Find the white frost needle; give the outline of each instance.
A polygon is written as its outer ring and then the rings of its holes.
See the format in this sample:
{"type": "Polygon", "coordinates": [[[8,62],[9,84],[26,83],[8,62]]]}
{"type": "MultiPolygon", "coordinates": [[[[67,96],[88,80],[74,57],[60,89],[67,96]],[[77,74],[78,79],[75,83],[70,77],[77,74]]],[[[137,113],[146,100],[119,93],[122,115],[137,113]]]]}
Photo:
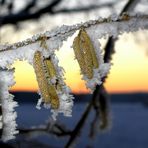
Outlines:
{"type": "Polygon", "coordinates": [[[0,69],[0,96],[1,110],[2,116],[0,116],[0,121],[1,121],[0,125],[2,129],[2,137],[1,137],[3,141],[6,141],[15,138],[15,134],[19,133],[18,132],[16,129],[17,125],[15,120],[17,116],[16,111],[15,113],[14,109],[18,104],[13,99],[13,95],[9,94],[8,90],[10,86],[14,85],[14,79],[13,77],[14,69],[9,69],[11,70],[5,69],[0,69]]]}

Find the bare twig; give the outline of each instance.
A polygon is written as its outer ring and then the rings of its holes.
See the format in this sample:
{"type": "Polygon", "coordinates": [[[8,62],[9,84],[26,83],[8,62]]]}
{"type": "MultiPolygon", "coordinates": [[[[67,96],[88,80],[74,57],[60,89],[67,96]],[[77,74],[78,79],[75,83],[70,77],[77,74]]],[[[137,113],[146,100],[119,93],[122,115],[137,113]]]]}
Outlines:
{"type": "MultiPolygon", "coordinates": [[[[2,117],[2,107],[0,103],[0,117],[2,117]]],[[[0,138],[1,138],[3,131],[4,130],[0,129],[0,138]]],[[[0,124],[2,124],[1,118],[0,120],[0,124]]],[[[1,97],[1,96],[0,95],[0,97],[1,97]]],[[[1,126],[1,128],[2,128],[2,127],[1,126]]]]}
{"type": "Polygon", "coordinates": [[[108,2],[110,3],[106,3],[98,5],[92,5],[83,7],[77,8],[66,9],[66,8],[54,11],[54,14],[63,13],[76,13],[85,12],[94,11],[96,9],[101,9],[107,7],[111,7],[109,8],[113,7],[114,4],[118,2],[108,2]]]}
{"type": "Polygon", "coordinates": [[[42,135],[43,133],[50,134],[60,137],[63,136],[69,136],[72,132],[69,130],[65,128],[61,124],[55,123],[54,125],[50,126],[51,122],[49,121],[46,125],[34,127],[35,128],[20,128],[18,129],[20,133],[20,134],[25,135],[33,135],[34,133],[38,133],[38,135],[42,135]]]}
{"type": "Polygon", "coordinates": [[[61,13],[59,14],[65,13],[63,14],[76,13],[90,11],[101,8],[108,7],[110,8],[116,3],[118,2],[112,2],[96,5],[85,6],[80,8],[74,8],[66,9],[68,8],[58,9],[59,10],[54,9],[55,7],[56,6],[60,4],[61,0],[55,0],[57,1],[52,0],[54,1],[48,5],[45,5],[47,6],[38,10],[33,13],[31,13],[29,12],[32,7],[35,7],[36,1],[37,0],[34,0],[32,1],[22,10],[15,14],[9,14],[4,16],[0,16],[1,23],[1,27],[2,26],[6,24],[17,24],[19,22],[32,19],[36,19],[40,17],[42,15],[46,13],[48,13],[52,15],[55,15],[61,13]]]}
{"type": "Polygon", "coordinates": [[[89,135],[92,139],[96,134],[99,129],[101,130],[105,130],[108,129],[110,121],[108,120],[110,120],[109,115],[109,96],[107,92],[103,86],[102,84],[102,87],[101,87],[99,92],[97,96],[94,98],[93,107],[95,111],[95,116],[93,121],[92,121],[89,135]]]}
{"type": "Polygon", "coordinates": [[[53,8],[59,4],[62,0],[54,0],[50,3],[48,3],[50,4],[45,6],[47,7],[42,8],[36,12],[32,13],[29,13],[28,10],[33,6],[35,2],[31,3],[26,8],[20,12],[16,14],[11,14],[4,16],[0,16],[0,26],[2,26],[6,24],[15,24],[21,21],[29,20],[31,19],[35,19],[39,18],[42,14],[47,13],[47,12],[52,14],[53,12],[53,8]]]}
{"type": "Polygon", "coordinates": [[[94,91],[93,96],[85,110],[79,121],[76,126],[72,132],[72,135],[71,133],[70,138],[67,143],[65,147],[67,148],[71,147],[73,143],[74,143],[76,139],[79,135],[81,131],[83,126],[84,126],[86,120],[90,112],[93,105],[94,98],[96,98],[99,92],[101,87],[102,87],[102,85],[98,86],[97,84],[97,89],[94,91]]]}
{"type": "Polygon", "coordinates": [[[120,15],[124,12],[131,12],[136,6],[139,2],[139,0],[129,0],[121,11],[120,14],[120,15]]]}
{"type": "MultiPolygon", "coordinates": [[[[109,121],[107,120],[111,119],[107,117],[109,116],[108,113],[109,113],[108,106],[109,101],[108,99],[107,92],[106,92],[104,87],[101,88],[103,88],[102,91],[99,91],[99,97],[94,99],[94,103],[93,106],[94,104],[95,115],[94,119],[91,124],[90,137],[93,137],[96,131],[97,122],[98,122],[100,116],[101,120],[102,124],[100,128],[104,128],[103,129],[108,127],[109,125],[109,121]]],[[[115,42],[117,39],[118,38],[109,37],[109,38],[107,42],[104,51],[105,49],[104,58],[104,62],[110,62],[115,51],[114,50],[115,42]]],[[[130,12],[130,10],[134,8],[138,2],[138,0],[129,0],[125,6],[124,7],[119,15],[122,15],[123,12],[128,12],[126,11],[130,12]]],[[[105,79],[108,77],[105,77],[104,80],[105,82],[105,79]]]]}
{"type": "MultiPolygon", "coordinates": [[[[21,9],[21,13],[20,11],[19,14],[22,13],[28,13],[32,7],[33,8],[36,4],[36,0],[33,0],[29,2],[26,7],[22,10],[21,9]]],[[[16,23],[17,23],[17,22],[16,21],[16,23]]]]}

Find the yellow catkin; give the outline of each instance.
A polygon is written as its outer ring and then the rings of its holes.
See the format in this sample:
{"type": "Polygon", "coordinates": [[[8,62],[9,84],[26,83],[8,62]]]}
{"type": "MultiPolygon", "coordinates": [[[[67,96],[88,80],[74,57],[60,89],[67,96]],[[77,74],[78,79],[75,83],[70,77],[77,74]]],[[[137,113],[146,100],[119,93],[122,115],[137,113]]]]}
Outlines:
{"type": "Polygon", "coordinates": [[[73,45],[74,53],[76,58],[78,62],[82,73],[85,75],[87,72],[85,67],[84,54],[81,50],[80,47],[80,43],[79,42],[80,40],[78,35],[74,40],[73,45]]]}
{"type": "Polygon", "coordinates": [[[52,78],[56,76],[56,70],[50,58],[47,58],[43,60],[44,63],[50,78],[52,79],[52,78]]]}
{"type": "Polygon", "coordinates": [[[40,51],[36,51],[38,52],[35,52],[33,62],[36,75],[38,83],[42,97],[44,102],[48,104],[49,103],[51,104],[51,108],[56,109],[59,107],[59,99],[57,94],[56,91],[55,87],[48,83],[48,80],[45,74],[44,68],[43,65],[43,59],[42,55],[40,51]]]}
{"type": "Polygon", "coordinates": [[[93,67],[96,68],[98,68],[99,65],[95,50],[91,40],[86,31],[83,27],[81,30],[82,37],[83,36],[85,38],[87,45],[88,50],[90,50],[91,55],[93,63],[93,67]]]}
{"type": "MultiPolygon", "coordinates": [[[[46,70],[46,73],[50,80],[52,80],[50,79],[57,77],[57,73],[53,63],[50,58],[47,58],[43,60],[44,66],[46,70]]],[[[58,79],[56,78],[56,82],[57,83],[53,84],[58,91],[61,91],[62,89],[61,85],[59,83],[58,79]]]]}
{"type": "Polygon", "coordinates": [[[52,108],[57,109],[59,108],[59,99],[56,91],[55,86],[51,85],[49,85],[49,92],[51,99],[51,103],[50,101],[52,108]]]}
{"type": "Polygon", "coordinates": [[[84,61],[86,66],[85,66],[87,73],[86,74],[89,79],[91,79],[93,76],[93,63],[91,53],[89,48],[89,44],[88,39],[86,35],[83,30],[80,30],[79,34],[78,37],[79,35],[80,44],[80,48],[82,51],[84,55],[84,61]]]}
{"type": "MultiPolygon", "coordinates": [[[[46,73],[47,77],[49,77],[50,81],[53,77],[54,79],[57,75],[56,70],[52,61],[50,58],[51,57],[44,59],[43,61],[45,73],[46,73]]],[[[45,49],[48,49],[48,47],[46,43],[47,37],[45,36],[44,35],[41,39],[40,46],[45,49]]],[[[57,79],[56,78],[56,83],[54,84],[55,88],[59,91],[63,89],[62,88],[60,84],[59,84],[57,79]]]]}
{"type": "Polygon", "coordinates": [[[82,73],[87,76],[87,78],[91,79],[93,76],[93,70],[94,68],[98,68],[99,65],[98,62],[96,55],[95,50],[89,36],[88,35],[84,28],[82,28],[79,32],[78,36],[74,39],[73,46],[74,52],[77,60],[80,66],[82,73]]]}

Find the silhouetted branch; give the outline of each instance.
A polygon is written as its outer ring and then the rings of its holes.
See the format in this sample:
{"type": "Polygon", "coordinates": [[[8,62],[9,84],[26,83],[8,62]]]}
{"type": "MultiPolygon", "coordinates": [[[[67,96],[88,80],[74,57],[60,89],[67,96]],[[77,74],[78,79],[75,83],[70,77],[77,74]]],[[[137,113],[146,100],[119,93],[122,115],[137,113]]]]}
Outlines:
{"type": "MultiPolygon", "coordinates": [[[[0,117],[2,117],[2,106],[0,104],[0,117]]],[[[1,138],[3,131],[3,129],[0,129],[0,138],[1,138]]],[[[0,119],[0,125],[1,123],[2,124],[1,120],[3,119],[0,119]]],[[[0,97],[1,97],[1,96],[0,95],[0,97]]],[[[1,125],[1,126],[2,126],[3,125],[1,125]]]]}
{"type": "Polygon", "coordinates": [[[54,7],[58,5],[62,0],[54,0],[48,5],[45,6],[47,7],[42,8],[37,11],[33,13],[29,13],[28,11],[31,10],[29,9],[35,5],[35,2],[30,3],[27,7],[20,12],[19,12],[16,14],[9,14],[4,16],[0,16],[0,26],[2,26],[6,24],[15,24],[21,21],[29,20],[31,19],[35,19],[39,18],[42,14],[47,13],[47,12],[52,14],[53,12],[54,7]]]}
{"type": "Polygon", "coordinates": [[[136,6],[139,2],[139,0],[129,0],[123,8],[120,13],[120,15],[124,12],[131,12],[136,6]]]}
{"type": "Polygon", "coordinates": [[[24,9],[19,12],[15,14],[8,14],[4,16],[1,15],[0,18],[0,23],[1,21],[0,25],[2,26],[6,24],[17,24],[19,22],[32,19],[37,19],[42,15],[46,13],[48,13],[52,15],[55,15],[61,13],[65,13],[63,14],[68,13],[66,14],[73,13],[86,12],[97,9],[107,7],[113,8],[111,7],[116,3],[114,2],[106,3],[99,5],[94,5],[86,6],[79,8],[73,8],[69,9],[65,8],[59,10],[55,10],[54,7],[58,5],[59,5],[59,3],[63,0],[56,0],[51,3],[45,7],[38,10],[34,12],[33,13],[29,12],[32,7],[35,7],[36,1],[37,0],[34,0],[30,2],[24,9]]]}
{"type": "Polygon", "coordinates": [[[114,49],[115,43],[115,39],[112,37],[111,36],[108,40],[104,50],[105,50],[104,57],[104,61],[106,62],[110,62],[111,61],[111,57],[114,52],[115,52],[114,49]]]}
{"type": "Polygon", "coordinates": [[[70,136],[70,138],[67,143],[65,147],[66,148],[72,147],[71,146],[71,144],[72,146],[78,136],[80,136],[81,131],[84,125],[91,110],[92,104],[93,104],[93,100],[91,100],[85,110],[82,116],[76,126],[72,132],[70,136]]]}
{"type": "Polygon", "coordinates": [[[100,130],[105,130],[109,127],[110,123],[109,112],[109,96],[107,92],[103,86],[102,84],[102,88],[101,86],[99,89],[100,90],[94,99],[93,105],[95,112],[95,116],[93,121],[92,121],[89,135],[92,139],[100,128],[100,130]]]}
{"type": "Polygon", "coordinates": [[[54,125],[50,125],[53,123],[49,121],[46,125],[33,127],[34,128],[22,128],[18,129],[20,133],[20,134],[25,135],[35,135],[36,132],[38,136],[39,135],[42,135],[44,133],[48,134],[52,134],[59,137],[64,136],[68,136],[72,133],[71,131],[67,129],[63,126],[61,124],[55,123],[54,125]]]}
{"type": "Polygon", "coordinates": [[[2,5],[6,4],[5,3],[5,0],[1,0],[0,3],[2,5]]]}
{"type": "MultiPolygon", "coordinates": [[[[108,107],[109,103],[109,98],[107,94],[107,92],[106,92],[104,87],[102,87],[101,91],[98,91],[98,98],[97,96],[94,100],[94,104],[93,104],[95,112],[95,116],[94,119],[91,124],[90,137],[93,137],[96,131],[97,123],[99,120],[100,117],[101,123],[100,128],[103,129],[107,128],[109,125],[109,111],[108,107]]],[[[118,38],[109,37],[108,41],[107,42],[104,51],[105,49],[104,58],[104,62],[110,62],[112,58],[112,56],[115,52],[114,50],[115,42],[117,39],[118,38]]],[[[138,0],[129,0],[122,10],[120,14],[118,15],[120,15],[124,12],[128,12],[135,7],[138,2],[138,0]]],[[[105,77],[103,81],[105,81],[106,77],[105,77]]],[[[98,89],[98,87],[95,88],[98,89]]]]}
{"type": "Polygon", "coordinates": [[[98,5],[93,5],[87,6],[76,8],[66,9],[66,8],[58,10],[55,10],[53,14],[65,13],[69,14],[70,13],[77,13],[84,12],[88,12],[93,10],[94,11],[96,9],[101,9],[107,7],[112,8],[115,3],[116,2],[109,2],[111,3],[106,3],[98,5]]]}
{"type": "MultiPolygon", "coordinates": [[[[32,0],[32,1],[28,3],[26,7],[22,10],[21,9],[21,13],[25,13],[29,12],[31,8],[33,8],[36,4],[36,0],[32,0]]],[[[20,12],[19,11],[19,13],[20,13],[20,12]]]]}

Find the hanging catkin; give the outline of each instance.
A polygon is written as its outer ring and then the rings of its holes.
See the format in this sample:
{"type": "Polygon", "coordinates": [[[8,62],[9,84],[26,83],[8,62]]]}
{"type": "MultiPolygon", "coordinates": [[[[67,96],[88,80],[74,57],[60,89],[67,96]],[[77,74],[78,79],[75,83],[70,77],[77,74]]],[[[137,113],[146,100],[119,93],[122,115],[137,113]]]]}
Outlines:
{"type": "Polygon", "coordinates": [[[91,79],[93,76],[93,69],[94,69],[98,68],[99,64],[96,56],[95,50],[92,43],[90,38],[84,28],[80,28],[82,29],[80,30],[78,36],[74,39],[73,46],[74,51],[75,55],[76,58],[79,64],[82,74],[87,76],[88,79],[91,79]]]}
{"type": "MultiPolygon", "coordinates": [[[[33,62],[36,75],[37,79],[41,94],[43,100],[46,104],[50,104],[51,106],[51,108],[56,109],[59,107],[59,100],[56,90],[55,86],[49,83],[48,79],[46,75],[46,73],[50,76],[54,76],[55,72],[54,72],[55,70],[52,64],[48,64],[48,68],[45,66],[44,66],[42,53],[40,51],[36,51],[34,55],[34,59],[33,62]]],[[[50,59],[45,59],[46,63],[51,63],[50,59]]]]}

